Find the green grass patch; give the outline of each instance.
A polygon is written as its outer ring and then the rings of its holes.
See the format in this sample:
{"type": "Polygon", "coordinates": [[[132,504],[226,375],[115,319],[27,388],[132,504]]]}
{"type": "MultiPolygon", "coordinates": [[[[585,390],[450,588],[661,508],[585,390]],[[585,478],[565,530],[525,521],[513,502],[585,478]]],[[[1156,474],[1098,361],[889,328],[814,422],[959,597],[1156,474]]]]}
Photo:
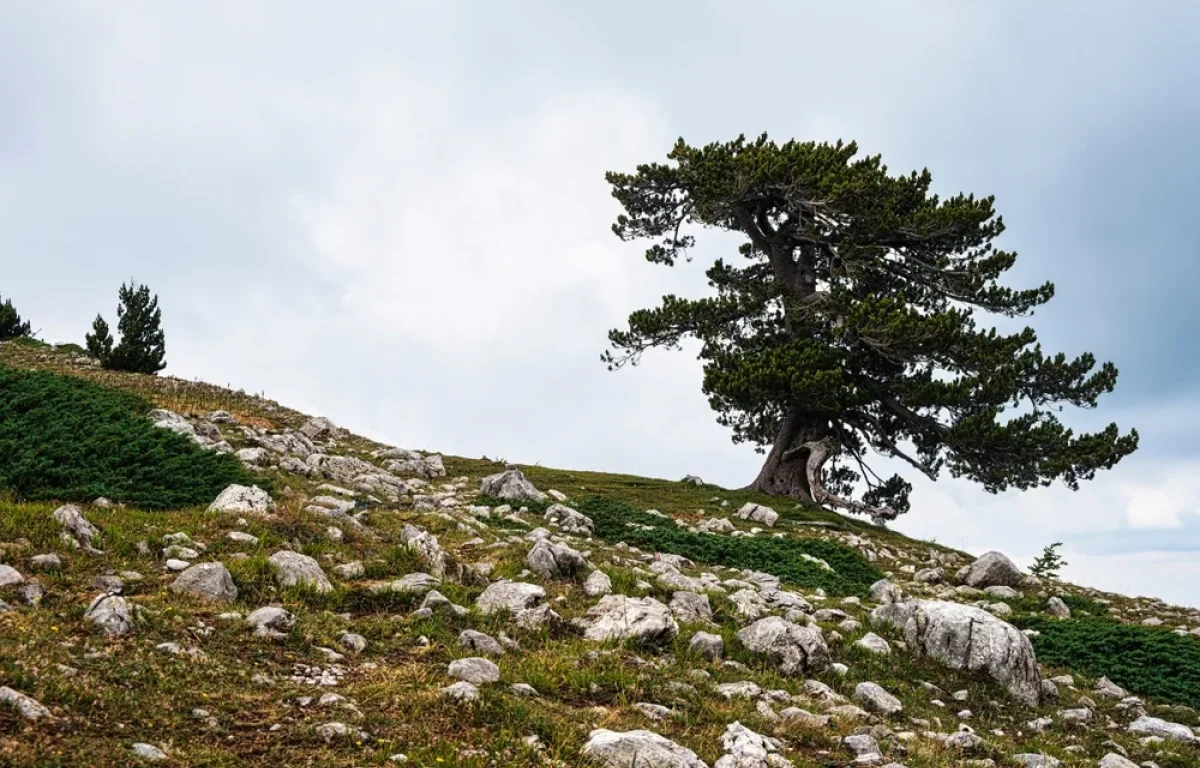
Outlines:
{"type": "Polygon", "coordinates": [[[832,595],[865,595],[870,585],[883,577],[882,573],[854,550],[842,544],[817,538],[732,537],[690,532],[679,527],[672,521],[648,514],[622,501],[591,496],[577,508],[593,520],[597,536],[611,542],[622,542],[658,552],[681,555],[699,563],[766,571],[776,575],[789,584],[811,588],[822,588],[832,595]],[[804,555],[822,559],[832,567],[832,572],[804,558],[804,555]]]}
{"type": "Polygon", "coordinates": [[[1200,644],[1195,637],[1178,635],[1170,630],[1126,624],[1108,619],[1092,618],[1061,620],[1031,616],[1014,619],[1014,623],[1021,628],[1033,629],[1041,633],[1032,639],[1039,661],[1049,666],[1076,670],[1095,677],[1104,676],[1135,693],[1193,707],[1200,707],[1200,644]]]}
{"type": "Polygon", "coordinates": [[[150,509],[175,508],[209,503],[227,484],[259,482],[232,456],[206,451],[186,437],[155,427],[145,416],[152,405],[134,394],[110,389],[76,378],[0,366],[0,487],[25,500],[89,501],[100,496],[150,509]]]}

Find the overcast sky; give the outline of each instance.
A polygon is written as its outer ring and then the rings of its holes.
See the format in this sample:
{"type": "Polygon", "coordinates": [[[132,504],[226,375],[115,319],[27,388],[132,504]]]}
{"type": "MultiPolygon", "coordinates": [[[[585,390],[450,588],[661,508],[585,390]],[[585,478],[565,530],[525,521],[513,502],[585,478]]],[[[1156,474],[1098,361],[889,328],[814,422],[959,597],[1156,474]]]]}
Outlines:
{"type": "Polygon", "coordinates": [[[609,374],[599,361],[607,330],[667,292],[699,296],[705,267],[737,242],[701,234],[695,262],[670,269],[644,262],[639,244],[621,244],[608,230],[618,210],[602,174],[661,159],[680,135],[693,144],[767,132],[775,139],[854,140],[898,172],[929,167],[938,193],[994,194],[1008,227],[1002,245],[1022,254],[1010,284],[1057,283],[1058,297],[1033,319],[1048,349],[1093,352],[1121,368],[1118,390],[1097,411],[1065,415],[1080,428],[1116,421],[1143,434],[1139,452],[1076,494],[1061,487],[991,496],[965,482],[914,482],[913,509],[895,528],[975,552],[1001,548],[1025,567],[1048,542],[1065,541],[1066,577],[1081,583],[1200,606],[1200,316],[1195,297],[1200,271],[1194,227],[1200,182],[1200,57],[1194,56],[1200,6],[1191,2],[684,2],[142,2],[0,3],[0,289],[50,342],[80,341],[98,311],[113,319],[117,286],[131,276],[152,285],[164,310],[170,373],[245,388],[391,443],[476,457],[674,478],[690,473],[733,488],[753,479],[760,456],[731,442],[702,397],[696,349],[648,355],[640,368],[609,374]]]}

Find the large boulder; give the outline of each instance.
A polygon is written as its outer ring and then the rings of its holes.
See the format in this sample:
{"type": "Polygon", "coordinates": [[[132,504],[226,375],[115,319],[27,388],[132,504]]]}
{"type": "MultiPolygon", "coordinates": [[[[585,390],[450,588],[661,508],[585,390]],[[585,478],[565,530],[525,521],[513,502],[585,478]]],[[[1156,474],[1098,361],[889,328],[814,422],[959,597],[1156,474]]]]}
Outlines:
{"type": "Polygon", "coordinates": [[[238,591],[227,568],[221,562],[208,562],[194,565],[184,570],[171,585],[171,591],[194,594],[211,601],[226,602],[236,600],[238,591]]]}
{"type": "Polygon", "coordinates": [[[513,502],[544,502],[548,497],[536,488],[524,475],[517,466],[509,464],[503,472],[484,477],[481,484],[481,493],[485,496],[513,502]]]}
{"type": "Polygon", "coordinates": [[[211,512],[222,512],[240,514],[267,514],[275,510],[275,503],[266,491],[256,486],[247,486],[232,484],[223,490],[207,509],[211,512]]]}
{"type": "Polygon", "coordinates": [[[582,755],[611,768],[709,768],[706,764],[692,751],[656,733],[646,730],[619,732],[603,729],[592,730],[582,750],[582,755]]]}
{"type": "Polygon", "coordinates": [[[551,542],[547,539],[538,539],[527,555],[526,562],[531,569],[547,579],[564,578],[572,578],[586,570],[588,563],[580,552],[564,544],[551,542]]]}
{"type": "Polygon", "coordinates": [[[619,640],[634,640],[640,643],[650,643],[671,640],[679,633],[679,627],[667,606],[651,597],[633,598],[622,595],[606,595],[575,623],[583,629],[585,638],[596,641],[619,640]]]}
{"type": "Polygon", "coordinates": [[[1187,743],[1196,742],[1196,736],[1188,726],[1178,723],[1171,722],[1158,718],[1143,715],[1132,722],[1128,727],[1128,732],[1143,736],[1155,736],[1170,740],[1187,743]]]}
{"type": "Polygon", "coordinates": [[[992,551],[984,554],[967,567],[961,580],[963,584],[978,589],[984,589],[990,587],[1016,587],[1020,586],[1024,578],[1017,566],[1008,558],[1000,552],[992,551]]]}
{"type": "Polygon", "coordinates": [[[777,512],[771,508],[766,506],[751,502],[747,502],[735,514],[736,517],[765,525],[769,527],[774,526],[778,520],[779,516],[777,512]]]}
{"type": "Polygon", "coordinates": [[[986,672],[994,679],[1005,686],[1016,699],[1031,707],[1039,703],[1041,687],[1035,654],[1028,637],[1018,629],[982,609],[956,603],[930,600],[895,603],[878,607],[871,614],[872,620],[901,627],[910,647],[923,654],[940,660],[953,668],[986,672]]]}
{"type": "Polygon", "coordinates": [[[786,675],[802,675],[812,672],[819,672],[830,666],[830,656],[828,648],[820,632],[812,628],[798,625],[776,616],[770,616],[759,620],[738,632],[737,636],[742,645],[752,652],[766,654],[777,664],[781,672],[786,675]]]}
{"type": "Polygon", "coordinates": [[[318,592],[327,592],[332,591],[333,587],[317,561],[311,557],[295,552],[287,550],[281,550],[270,557],[269,562],[276,570],[276,579],[279,584],[286,587],[299,585],[311,587],[318,592]]]}

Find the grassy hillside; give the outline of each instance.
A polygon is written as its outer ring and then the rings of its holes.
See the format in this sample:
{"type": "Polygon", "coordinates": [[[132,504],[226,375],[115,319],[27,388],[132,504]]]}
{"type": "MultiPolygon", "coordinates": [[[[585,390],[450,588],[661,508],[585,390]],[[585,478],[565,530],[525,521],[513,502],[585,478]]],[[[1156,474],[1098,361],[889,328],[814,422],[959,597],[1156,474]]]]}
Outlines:
{"type": "MultiPolygon", "coordinates": [[[[1068,766],[1092,766],[1115,748],[1164,768],[1198,765],[1196,747],[1171,742],[1144,744],[1124,729],[1133,711],[1092,691],[1101,673],[1145,696],[1149,713],[1194,727],[1190,658],[1200,641],[1170,629],[1200,626],[1196,612],[1060,584],[1028,588],[1007,601],[1020,625],[1035,627],[1044,676],[1073,673],[1076,682],[1034,710],[1021,707],[990,678],[953,670],[904,649],[902,632],[869,624],[869,584],[886,575],[911,595],[996,604],[1000,599],[912,581],[913,572],[938,565],[950,579],[967,555],[835,514],[748,492],[630,476],[523,466],[538,489],[559,491],[595,524],[592,536],[554,534],[611,579],[614,592],[670,602],[676,590],[660,581],[661,553],[687,557],[682,573],[740,583],[748,570],[770,572],[825,613],[817,623],[844,675],[832,669],[809,676],[853,703],[857,683],[875,681],[901,700],[902,714],[849,713],[738,642],[737,631],[747,623],[724,594],[711,593],[712,622],[681,620],[678,637],[645,644],[589,641],[573,624],[597,603],[576,577],[546,578],[530,572],[526,559],[545,504],[513,505],[514,519],[480,496],[480,479],[504,468],[490,459],[444,457],[445,477],[420,478],[409,468],[395,470],[411,488],[392,502],[379,493],[346,488],[362,524],[320,512],[317,500],[353,483],[274,469],[277,456],[253,475],[279,505],[272,515],[206,513],[207,495],[176,504],[129,503],[123,508],[80,507],[99,532],[92,543],[103,555],[70,550],[52,514],[60,499],[38,500],[36,487],[0,496],[0,560],[26,579],[0,589],[11,610],[0,612],[0,683],[39,701],[51,714],[33,723],[0,704],[0,766],[116,766],[149,764],[131,751],[141,741],[164,751],[166,766],[578,766],[591,729],[650,729],[693,750],[710,766],[723,756],[722,733],[734,721],[781,741],[781,754],[800,768],[845,766],[854,759],[842,739],[868,732],[890,760],[912,768],[951,768],[975,759],[1009,767],[1018,753],[1045,752],[1068,766]],[[450,661],[480,654],[459,644],[464,629],[514,641],[496,661],[501,680],[479,686],[480,701],[465,704],[444,697],[450,661]],[[475,602],[490,583],[502,578],[538,583],[561,621],[527,629],[508,616],[482,614],[475,602]],[[165,550],[173,543],[194,550],[184,560],[225,564],[238,596],[222,604],[175,592],[165,550]],[[433,566],[404,542],[412,525],[438,539],[448,574],[436,588],[454,606],[421,612],[423,596],[393,591],[389,583],[433,566]],[[83,613],[115,576],[134,609],[135,627],[125,635],[107,637],[83,613]],[[328,591],[280,584],[269,558],[284,549],[313,557],[331,582],[328,591]],[[297,621],[275,641],[253,635],[243,617],[266,605],[283,606],[297,621]],[[746,501],[772,505],[782,518],[771,530],[731,516],[746,501]],[[1108,617],[1051,622],[1040,615],[1048,594],[1061,594],[1075,612],[1108,617]],[[688,648],[697,630],[723,637],[726,661],[706,660],[688,648]],[[963,725],[975,730],[982,743],[966,752],[945,746],[941,738],[963,725]],[[854,644],[870,630],[886,638],[893,653],[879,657],[854,644]],[[688,530],[714,517],[729,518],[735,533],[717,536],[688,530]],[[1091,726],[1071,726],[1059,711],[1089,705],[1095,708],[1091,726]],[[749,698],[721,695],[727,683],[750,683],[772,693],[749,698]],[[1103,665],[1106,643],[1123,642],[1122,666],[1103,665]],[[780,718],[787,707],[801,707],[819,718],[780,718]],[[362,651],[342,643],[347,631],[366,639],[362,651]],[[34,558],[52,552],[61,562],[55,569],[34,558]],[[1165,630],[1140,627],[1147,617],[1166,622],[1165,630]],[[1038,717],[1051,718],[1045,731],[1029,725],[1038,717]],[[661,720],[646,703],[670,708],[661,720]],[[525,695],[511,685],[531,685],[538,695],[525,695]]],[[[308,417],[271,401],[202,383],[101,371],[73,350],[5,343],[0,361],[8,370],[53,372],[87,384],[88,400],[121,403],[134,414],[151,405],[199,419],[213,410],[229,411],[238,424],[220,427],[235,450],[301,427],[308,417]]],[[[384,446],[354,434],[318,439],[321,449],[385,470],[384,446]]],[[[169,464],[169,453],[139,458],[145,469],[169,464]]]]}

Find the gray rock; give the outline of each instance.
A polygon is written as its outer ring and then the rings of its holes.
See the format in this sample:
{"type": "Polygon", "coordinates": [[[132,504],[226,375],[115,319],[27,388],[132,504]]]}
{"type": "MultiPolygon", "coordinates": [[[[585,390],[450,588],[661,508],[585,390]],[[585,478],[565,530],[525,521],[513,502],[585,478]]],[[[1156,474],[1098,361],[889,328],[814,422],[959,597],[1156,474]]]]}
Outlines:
{"type": "Polygon", "coordinates": [[[16,569],[4,564],[0,564],[0,588],[7,587],[23,583],[25,579],[16,569]]]}
{"type": "Polygon", "coordinates": [[[478,701],[480,696],[478,688],[472,683],[465,681],[460,681],[449,686],[440,689],[440,693],[443,697],[455,700],[461,703],[468,703],[478,701]]]}
{"type": "Polygon", "coordinates": [[[582,748],[583,755],[610,768],[709,768],[694,752],[660,735],[648,730],[638,730],[619,732],[603,729],[597,729],[590,732],[588,740],[582,748]]]}
{"type": "Polygon", "coordinates": [[[678,634],[679,628],[668,607],[662,603],[650,597],[634,598],[622,595],[606,595],[587,611],[585,616],[576,620],[576,624],[583,629],[584,637],[592,641],[631,640],[640,643],[656,643],[670,640],[678,634]]]}
{"type": "Polygon", "coordinates": [[[714,764],[714,768],[792,768],[793,764],[779,754],[780,743],[775,739],[764,736],[748,729],[738,721],[728,725],[722,737],[722,746],[726,754],[714,764]]]}
{"type": "Polygon", "coordinates": [[[547,539],[538,539],[527,555],[526,562],[530,569],[547,579],[572,578],[587,568],[587,562],[580,552],[564,544],[551,542],[547,539]]]}
{"type": "Polygon", "coordinates": [[[775,525],[778,520],[779,516],[776,511],[769,507],[751,502],[747,502],[734,514],[738,518],[755,522],[771,527],[775,525]]]}
{"type": "Polygon", "coordinates": [[[210,505],[207,511],[241,514],[267,514],[274,511],[275,503],[271,498],[268,493],[257,486],[247,486],[232,484],[224,489],[210,505]]]}
{"type": "Polygon", "coordinates": [[[43,571],[59,571],[62,567],[62,562],[57,554],[48,553],[36,555],[30,558],[30,567],[36,570],[43,571]]]}
{"type": "Polygon", "coordinates": [[[226,539],[239,543],[254,546],[259,543],[259,538],[251,534],[239,531],[231,531],[226,534],[226,539]]]}
{"type": "Polygon", "coordinates": [[[400,536],[410,551],[414,552],[417,556],[426,566],[434,577],[441,579],[445,577],[447,558],[436,537],[432,534],[411,525],[406,524],[400,536]]]}
{"type": "Polygon", "coordinates": [[[1195,742],[1196,737],[1193,731],[1185,725],[1171,722],[1158,718],[1143,715],[1132,722],[1128,727],[1128,732],[1144,736],[1157,736],[1169,740],[1187,743],[1195,742]]]}
{"type": "Polygon", "coordinates": [[[1051,616],[1061,618],[1070,618],[1071,614],[1071,610],[1061,598],[1057,596],[1051,596],[1046,603],[1046,613],[1051,616]]]}
{"type": "Polygon", "coordinates": [[[996,586],[1019,587],[1024,578],[1017,566],[1003,554],[995,551],[991,551],[983,555],[968,567],[965,574],[961,580],[965,585],[978,589],[996,586]]]}
{"type": "Polygon", "coordinates": [[[713,614],[708,595],[685,591],[675,591],[672,596],[669,605],[671,612],[678,621],[691,622],[712,622],[713,614]]]}
{"type": "Polygon", "coordinates": [[[913,581],[917,583],[930,584],[936,584],[941,583],[944,578],[943,568],[937,567],[932,568],[926,568],[916,571],[913,576],[913,581]]]}
{"type": "Polygon", "coordinates": [[[1108,753],[1099,761],[1099,768],[1140,768],[1137,764],[1130,760],[1116,753],[1108,753]]]}
{"type": "Polygon", "coordinates": [[[1095,694],[1104,698],[1123,699],[1130,695],[1128,691],[1117,685],[1105,676],[1102,676],[1097,682],[1095,690],[1095,694]]]}
{"type": "Polygon", "coordinates": [[[502,580],[489,585],[476,600],[476,608],[485,615],[506,611],[516,614],[544,603],[546,596],[545,590],[540,586],[528,583],[507,581],[502,580]]]}
{"type": "Polygon", "coordinates": [[[338,641],[341,646],[351,651],[358,653],[364,652],[368,645],[368,642],[365,637],[359,634],[346,632],[340,636],[338,641]]]}
{"type": "Polygon", "coordinates": [[[333,587],[321,567],[316,560],[308,556],[289,550],[281,550],[272,555],[269,559],[269,563],[276,569],[276,581],[282,586],[286,587],[299,585],[310,587],[321,593],[332,591],[333,587]]]}
{"type": "Polygon", "coordinates": [[[1059,768],[1062,762],[1051,756],[1038,753],[1020,753],[1012,755],[1012,761],[1025,768],[1059,768]]]}
{"type": "Polygon", "coordinates": [[[886,655],[891,653],[891,648],[889,643],[883,638],[873,632],[869,632],[855,642],[854,645],[876,654],[881,654],[886,655]]]}
{"type": "Polygon", "coordinates": [[[576,510],[561,504],[553,504],[546,511],[543,519],[549,524],[557,527],[567,533],[585,536],[590,535],[594,532],[594,524],[592,520],[576,510]]]}
{"type": "Polygon", "coordinates": [[[872,620],[891,624],[901,628],[910,647],[925,655],[939,659],[953,668],[971,671],[985,671],[994,679],[1006,687],[1013,696],[1028,706],[1037,706],[1040,696],[1040,677],[1034,652],[1028,637],[1011,625],[981,609],[955,603],[939,601],[913,601],[882,606],[872,611],[872,620]]]}
{"type": "Polygon", "coordinates": [[[597,597],[612,593],[612,580],[607,574],[599,570],[593,570],[585,580],[583,586],[584,593],[591,597],[597,597]]]}
{"type": "Polygon", "coordinates": [[[869,711],[884,715],[893,715],[903,711],[903,705],[899,700],[876,683],[872,682],[862,682],[855,687],[855,698],[864,704],[869,711]]]}
{"type": "Polygon", "coordinates": [[[869,595],[870,599],[874,602],[881,604],[887,604],[903,601],[903,594],[899,586],[886,579],[882,579],[871,585],[869,595]]]}
{"type": "Polygon", "coordinates": [[[245,618],[245,622],[253,628],[256,636],[273,638],[280,637],[295,625],[296,619],[291,613],[281,607],[273,606],[266,606],[255,610],[245,618]]]}
{"type": "Polygon", "coordinates": [[[724,641],[721,635],[704,632],[696,632],[689,641],[689,650],[694,653],[704,658],[714,661],[720,660],[724,654],[724,641]]]}
{"type": "Polygon", "coordinates": [[[267,450],[261,447],[251,447],[238,450],[234,454],[246,467],[262,467],[267,465],[269,461],[269,455],[267,450]]]}
{"type": "Polygon", "coordinates": [[[237,599],[238,591],[227,568],[221,562],[209,562],[191,566],[179,574],[171,586],[173,592],[194,594],[208,600],[220,602],[230,602],[237,599]]]}
{"type": "Polygon", "coordinates": [[[452,677],[477,685],[498,682],[500,678],[499,668],[494,662],[482,657],[470,657],[452,661],[448,667],[448,674],[452,677]]]}
{"type": "Polygon", "coordinates": [[[465,630],[458,636],[458,644],[462,648],[488,656],[501,657],[505,652],[500,643],[489,635],[475,630],[465,630]]]}
{"type": "Polygon", "coordinates": [[[504,472],[491,475],[484,478],[481,483],[481,492],[483,496],[514,502],[544,502],[547,497],[533,485],[515,465],[507,465],[504,472]]]}
{"type": "Polygon", "coordinates": [[[14,710],[18,716],[30,721],[51,717],[50,710],[33,698],[6,686],[0,686],[0,705],[14,710]]]}
{"type": "MultiPolygon", "coordinates": [[[[842,742],[856,757],[861,758],[867,756],[874,755],[879,756],[881,752],[879,745],[875,738],[868,734],[854,734],[843,738],[842,742]]],[[[866,761],[855,761],[868,764],[866,761]]]]}
{"type": "Polygon", "coordinates": [[[353,561],[337,565],[332,568],[333,572],[340,578],[346,580],[351,580],[359,578],[365,575],[365,567],[361,561],[353,561]]]}
{"type": "Polygon", "coordinates": [[[132,606],[128,600],[117,595],[103,594],[96,597],[85,611],[84,618],[97,626],[110,636],[117,636],[127,634],[135,629],[136,623],[132,606]]]}
{"type": "Polygon", "coordinates": [[[387,587],[390,591],[405,593],[422,594],[441,584],[440,580],[429,574],[416,572],[404,576],[390,583],[387,587]]]}
{"type": "Polygon", "coordinates": [[[168,759],[167,754],[157,747],[147,743],[138,742],[131,745],[131,749],[133,753],[137,758],[150,762],[160,762],[168,759]]]}
{"type": "Polygon", "coordinates": [[[93,543],[93,538],[101,532],[87,520],[77,506],[68,504],[57,508],[52,514],[52,518],[62,526],[66,535],[74,544],[90,552],[96,552],[93,543]]]}
{"type": "Polygon", "coordinates": [[[830,655],[824,639],[816,629],[800,626],[781,618],[772,616],[760,619],[737,633],[740,642],[750,651],[767,655],[776,663],[783,674],[792,676],[822,671],[830,665],[830,655]]]}

